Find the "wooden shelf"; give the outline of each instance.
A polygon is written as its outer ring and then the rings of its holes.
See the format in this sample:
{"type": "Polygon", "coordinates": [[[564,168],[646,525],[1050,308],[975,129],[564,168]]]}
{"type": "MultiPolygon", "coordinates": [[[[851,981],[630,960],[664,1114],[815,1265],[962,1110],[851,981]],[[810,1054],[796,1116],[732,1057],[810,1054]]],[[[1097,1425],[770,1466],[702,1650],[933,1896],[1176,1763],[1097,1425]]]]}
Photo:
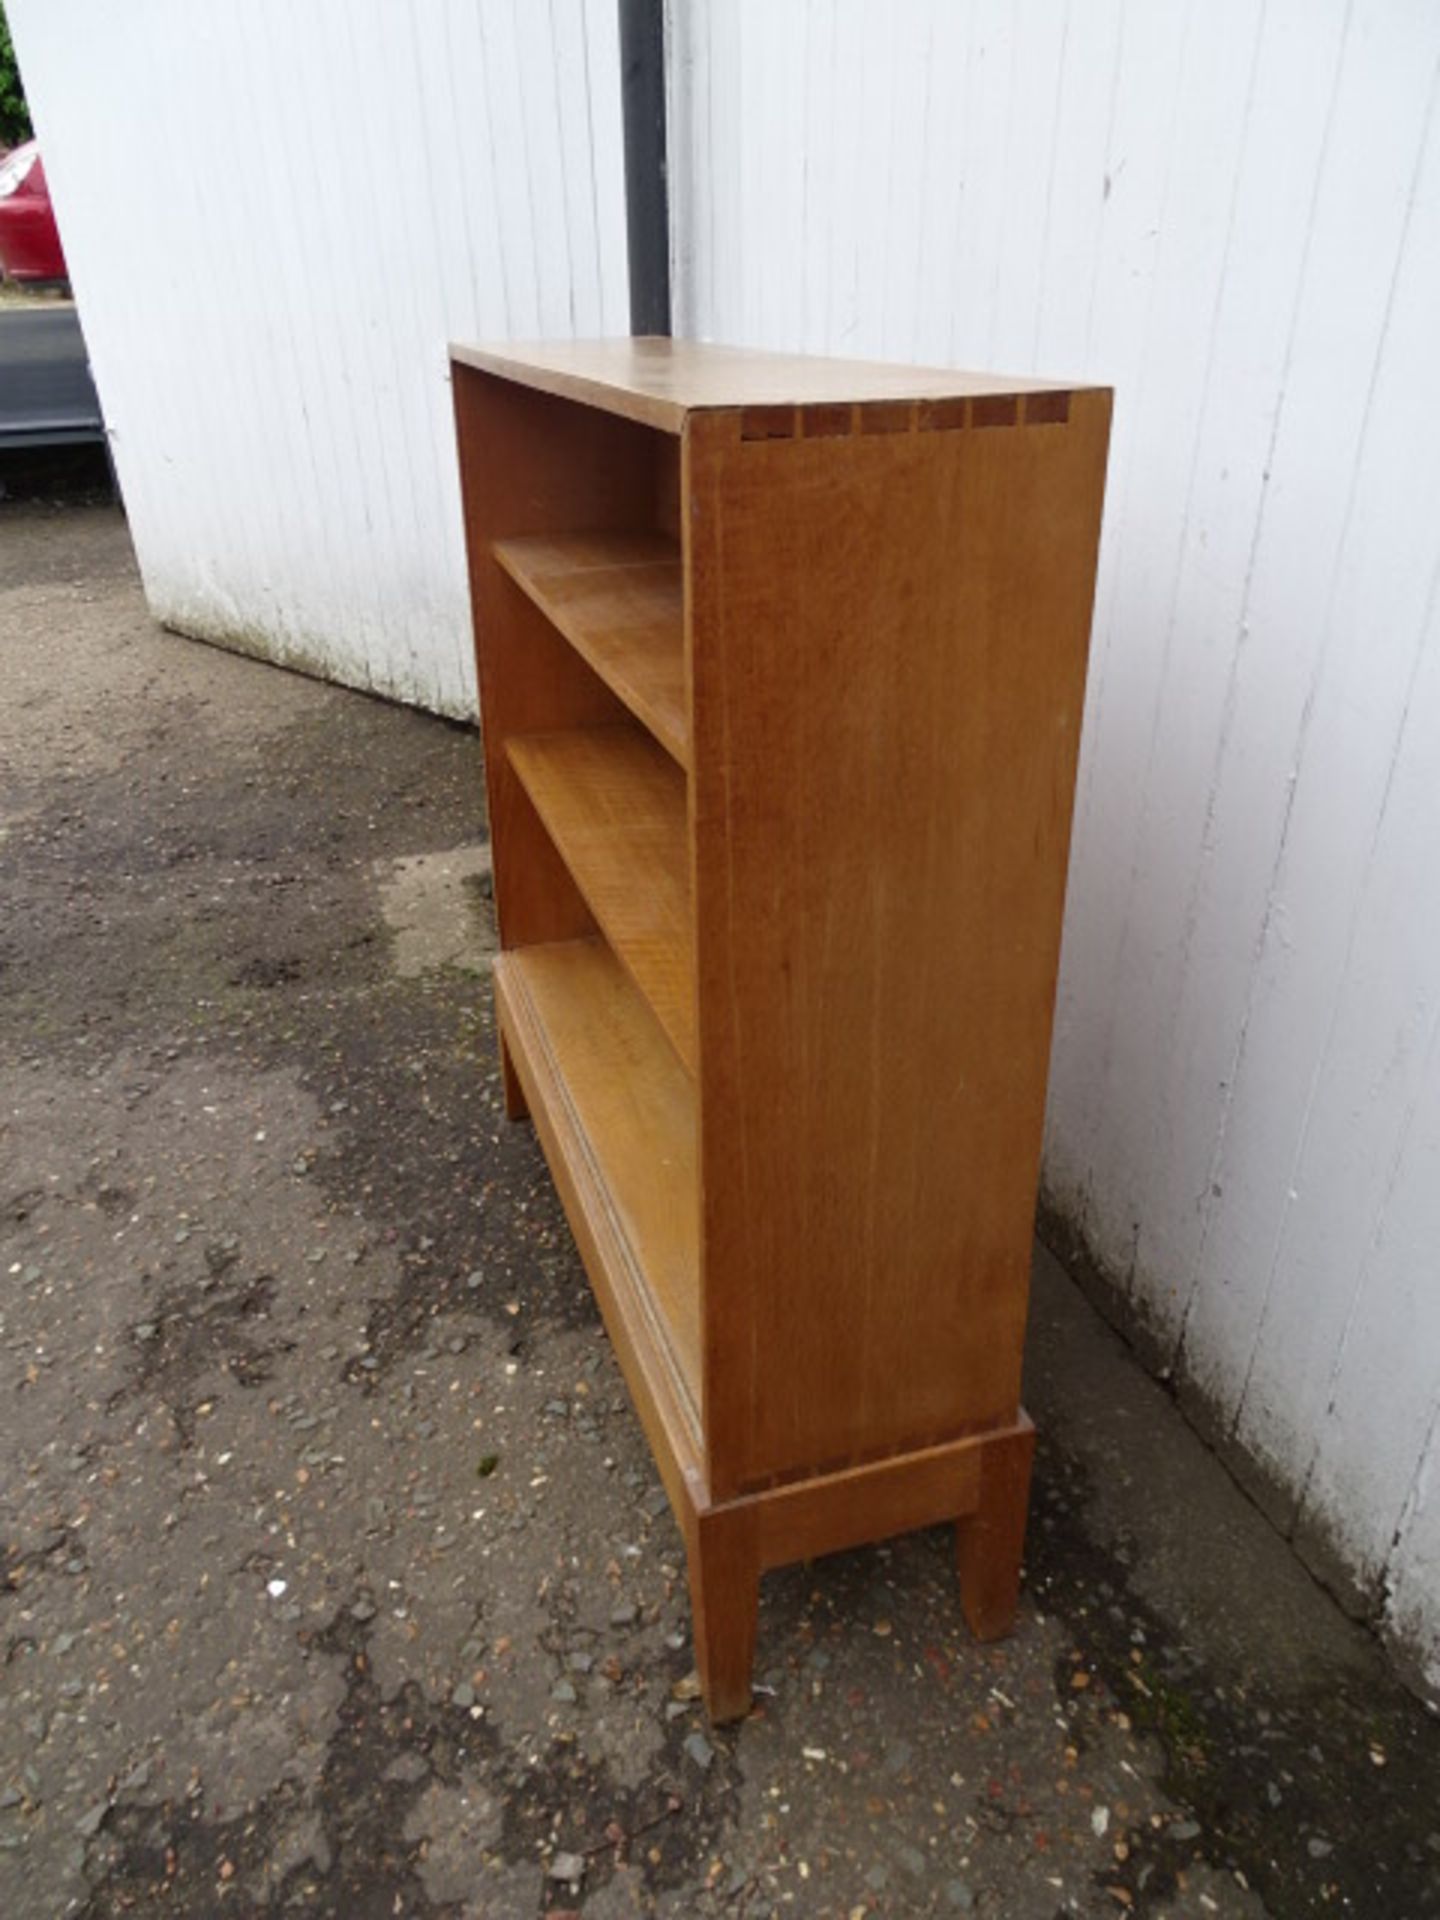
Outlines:
{"type": "Polygon", "coordinates": [[[689,733],[685,699],[682,568],[678,545],[661,535],[596,533],[501,540],[493,548],[499,564],[682,767],[689,766],[689,733]]]}
{"type": "Polygon", "coordinates": [[[687,1425],[669,1439],[682,1461],[695,1455],[701,1379],[695,1091],[640,996],[603,941],[592,938],[517,949],[496,959],[495,976],[501,1023],[579,1236],[588,1239],[587,1256],[621,1357],[637,1361],[669,1431],[676,1410],[687,1425]]]}
{"type": "Polygon", "coordinates": [[[687,1069],[695,1067],[694,949],[688,865],[685,776],[637,726],[615,726],[514,737],[508,743],[509,760],[592,913],[687,1069]]]}

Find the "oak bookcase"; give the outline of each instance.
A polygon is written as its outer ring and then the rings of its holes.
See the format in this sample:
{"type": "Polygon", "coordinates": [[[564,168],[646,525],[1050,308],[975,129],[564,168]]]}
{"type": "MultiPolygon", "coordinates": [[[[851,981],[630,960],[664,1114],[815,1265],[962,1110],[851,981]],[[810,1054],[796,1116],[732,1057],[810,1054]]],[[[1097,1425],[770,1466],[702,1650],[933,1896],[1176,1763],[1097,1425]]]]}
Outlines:
{"type": "Polygon", "coordinates": [[[761,1571],[946,1519],[958,1522],[960,1602],[977,1635],[1003,1634],[1015,1613],[1033,1438],[1019,1395],[1035,1192],[1110,413],[1108,390],[643,340],[451,349],[500,936],[495,985],[507,1111],[534,1122],[687,1546],[698,1669],[715,1720],[747,1710],[761,1571]]]}

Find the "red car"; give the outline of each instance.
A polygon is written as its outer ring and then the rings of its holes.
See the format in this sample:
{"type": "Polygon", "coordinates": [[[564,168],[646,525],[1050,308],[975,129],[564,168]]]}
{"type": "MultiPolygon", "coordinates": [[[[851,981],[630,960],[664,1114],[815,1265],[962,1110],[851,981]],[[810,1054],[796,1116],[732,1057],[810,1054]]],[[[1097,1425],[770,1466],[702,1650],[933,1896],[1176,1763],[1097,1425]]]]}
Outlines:
{"type": "Polygon", "coordinates": [[[38,145],[33,139],[10,152],[0,162],[0,273],[19,282],[64,281],[68,276],[38,145]]]}

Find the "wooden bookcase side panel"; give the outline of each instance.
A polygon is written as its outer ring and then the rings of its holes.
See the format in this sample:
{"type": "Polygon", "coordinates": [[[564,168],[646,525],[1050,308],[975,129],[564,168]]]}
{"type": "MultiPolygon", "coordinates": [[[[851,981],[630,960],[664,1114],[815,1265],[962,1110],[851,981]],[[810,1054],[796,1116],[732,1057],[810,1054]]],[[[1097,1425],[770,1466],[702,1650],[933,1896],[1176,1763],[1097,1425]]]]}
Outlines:
{"type": "Polygon", "coordinates": [[[694,416],[686,429],[687,613],[691,677],[692,833],[696,926],[706,1433],[713,1498],[1016,1418],[1036,1185],[1109,419],[1108,392],[1074,393],[1066,422],[884,431],[848,436],[743,439],[737,413],[694,416]]]}
{"type": "Polygon", "coordinates": [[[497,915],[502,948],[577,937],[592,931],[595,923],[508,762],[507,743],[512,735],[625,720],[626,709],[495,560],[493,544],[509,537],[589,531],[660,531],[679,451],[671,437],[624,419],[517,385],[452,360],[452,381],[477,665],[497,915]]]}

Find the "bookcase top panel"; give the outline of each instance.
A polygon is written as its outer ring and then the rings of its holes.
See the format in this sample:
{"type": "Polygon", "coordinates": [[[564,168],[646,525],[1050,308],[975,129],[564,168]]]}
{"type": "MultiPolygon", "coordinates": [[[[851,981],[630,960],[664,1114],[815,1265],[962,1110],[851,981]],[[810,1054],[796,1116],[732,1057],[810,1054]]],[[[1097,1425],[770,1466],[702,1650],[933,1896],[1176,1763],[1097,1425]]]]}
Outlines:
{"type": "Polygon", "coordinates": [[[688,413],[708,409],[947,399],[1076,390],[1085,383],[766,352],[657,337],[483,345],[451,344],[451,359],[529,387],[580,401],[669,432],[679,432],[688,413]]]}

